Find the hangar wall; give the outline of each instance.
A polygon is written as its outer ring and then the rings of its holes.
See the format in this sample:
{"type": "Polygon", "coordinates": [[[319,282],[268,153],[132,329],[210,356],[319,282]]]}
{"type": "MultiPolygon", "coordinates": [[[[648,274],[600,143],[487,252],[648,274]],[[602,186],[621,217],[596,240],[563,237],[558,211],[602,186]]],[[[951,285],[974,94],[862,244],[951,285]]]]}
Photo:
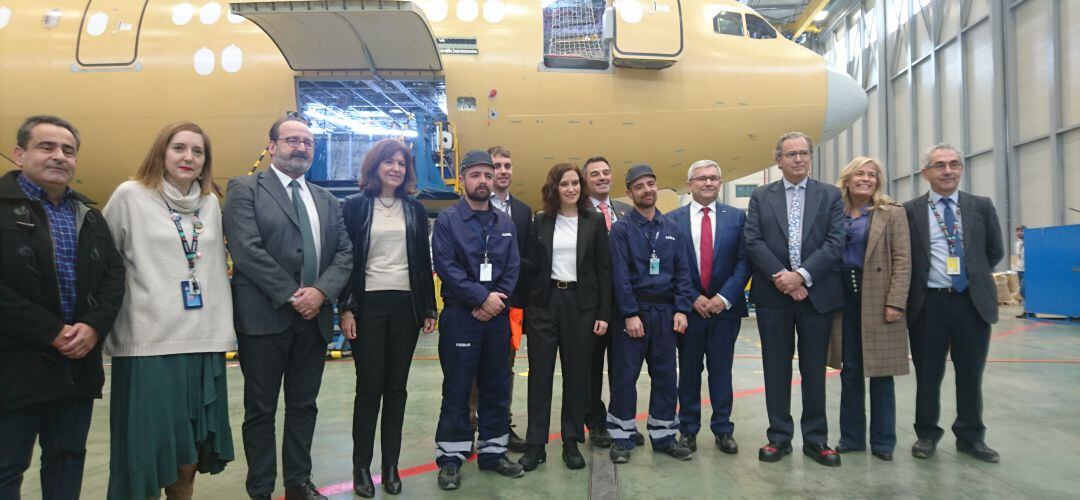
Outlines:
{"type": "Polygon", "coordinates": [[[869,103],[866,114],[848,129],[815,149],[816,177],[834,183],[840,170],[855,156],[866,155],[882,160],[887,173],[889,195],[903,202],[929,189],[919,173],[922,152],[938,142],[948,142],[961,149],[967,158],[961,189],[993,198],[1010,247],[1015,235],[1011,228],[1021,224],[1033,227],[1080,223],[1080,201],[1080,0],[859,0],[835,17],[812,41],[812,48],[825,56],[830,65],[853,76],[868,91],[869,103]]]}

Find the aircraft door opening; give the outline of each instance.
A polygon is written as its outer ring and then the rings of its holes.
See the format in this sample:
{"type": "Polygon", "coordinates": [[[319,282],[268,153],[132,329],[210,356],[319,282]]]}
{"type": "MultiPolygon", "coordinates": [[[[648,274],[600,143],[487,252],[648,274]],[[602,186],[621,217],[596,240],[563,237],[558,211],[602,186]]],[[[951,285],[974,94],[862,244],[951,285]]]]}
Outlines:
{"type": "Polygon", "coordinates": [[[615,66],[650,69],[661,69],[672,66],[679,58],[683,49],[683,31],[680,0],[615,0],[614,5],[614,50],[613,57],[615,66]]]}
{"type": "Polygon", "coordinates": [[[128,0],[89,0],[83,15],[77,40],[76,60],[79,65],[86,67],[117,66],[128,66],[134,64],[137,60],[139,35],[147,1],[135,2],[128,0]]]}

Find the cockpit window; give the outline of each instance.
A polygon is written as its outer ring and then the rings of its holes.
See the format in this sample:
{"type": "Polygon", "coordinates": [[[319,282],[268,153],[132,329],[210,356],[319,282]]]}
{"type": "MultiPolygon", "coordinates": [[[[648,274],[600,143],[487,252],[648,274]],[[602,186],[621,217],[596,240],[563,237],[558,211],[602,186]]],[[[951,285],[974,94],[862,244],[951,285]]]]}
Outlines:
{"type": "Polygon", "coordinates": [[[714,31],[718,34],[724,35],[743,36],[743,28],[742,15],[734,12],[721,12],[713,18],[713,25],[714,31]]]}
{"type": "Polygon", "coordinates": [[[754,15],[747,15],[746,18],[747,31],[750,38],[757,39],[769,39],[776,38],[776,31],[766,20],[754,15]]]}

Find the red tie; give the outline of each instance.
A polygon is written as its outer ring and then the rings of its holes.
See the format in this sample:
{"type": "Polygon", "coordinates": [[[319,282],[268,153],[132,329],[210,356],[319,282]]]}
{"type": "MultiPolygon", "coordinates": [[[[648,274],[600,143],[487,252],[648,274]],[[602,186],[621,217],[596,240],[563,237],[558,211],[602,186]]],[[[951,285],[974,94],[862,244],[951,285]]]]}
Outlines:
{"type": "Polygon", "coordinates": [[[711,277],[713,257],[713,226],[709,215],[710,207],[702,207],[703,215],[700,236],[700,265],[699,270],[701,285],[706,294],[708,293],[711,277]]]}
{"type": "Polygon", "coordinates": [[[605,219],[605,221],[608,231],[610,231],[612,223],[611,220],[611,215],[608,206],[607,202],[602,202],[598,204],[598,206],[605,219]]]}

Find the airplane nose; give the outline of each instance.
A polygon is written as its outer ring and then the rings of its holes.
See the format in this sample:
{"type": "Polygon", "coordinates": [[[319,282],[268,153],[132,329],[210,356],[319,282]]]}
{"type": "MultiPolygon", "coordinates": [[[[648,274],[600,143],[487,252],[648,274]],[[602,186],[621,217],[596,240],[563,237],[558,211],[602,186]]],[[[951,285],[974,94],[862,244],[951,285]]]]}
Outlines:
{"type": "Polygon", "coordinates": [[[831,139],[847,128],[861,117],[866,112],[868,100],[865,92],[858,83],[848,75],[831,68],[827,68],[827,104],[821,141],[831,139]]]}

